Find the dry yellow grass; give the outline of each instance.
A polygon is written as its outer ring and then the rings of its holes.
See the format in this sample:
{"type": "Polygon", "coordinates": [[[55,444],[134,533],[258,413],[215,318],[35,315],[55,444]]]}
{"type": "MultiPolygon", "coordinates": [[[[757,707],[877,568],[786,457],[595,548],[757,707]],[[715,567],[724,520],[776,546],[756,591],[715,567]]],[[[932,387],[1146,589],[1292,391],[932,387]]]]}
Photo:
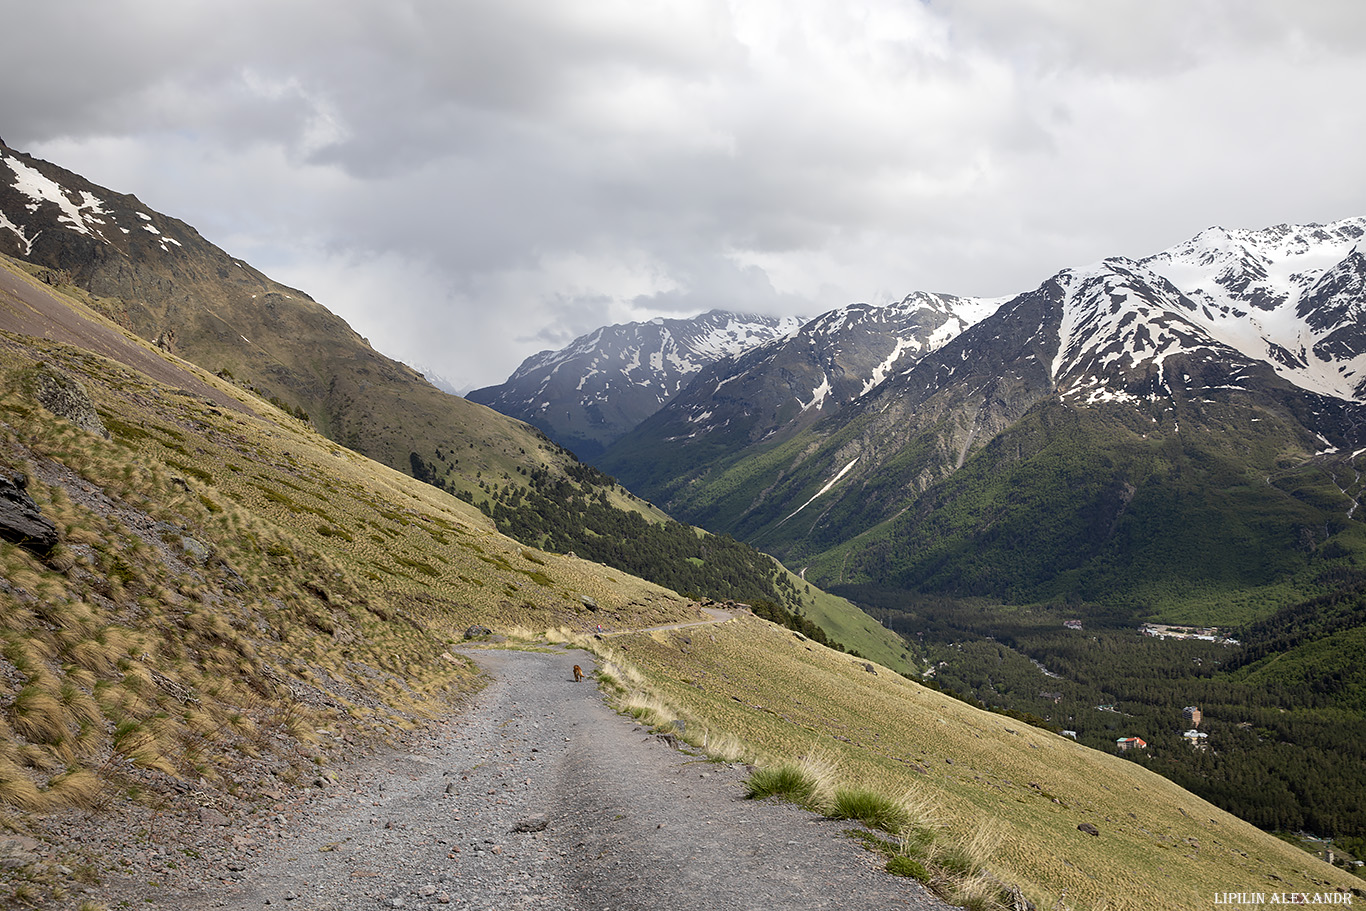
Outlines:
{"type": "Polygon", "coordinates": [[[280,418],[231,386],[199,372],[197,378],[243,399],[242,411],[217,408],[82,352],[41,340],[0,338],[0,460],[30,476],[29,492],[58,527],[62,543],[44,560],[15,545],[0,543],[0,576],[18,597],[0,597],[0,652],[9,675],[0,677],[0,806],[29,812],[92,804],[128,765],[239,788],[250,783],[236,772],[266,764],[280,780],[303,780],[336,752],[341,732],[362,740],[389,736],[447,712],[479,681],[474,667],[448,650],[472,623],[499,630],[562,628],[566,639],[586,635],[599,620],[630,627],[690,618],[695,609],[671,592],[582,559],[537,552],[497,534],[482,513],[449,495],[337,447],[292,418],[280,418]],[[105,440],[56,418],[26,396],[21,378],[38,360],[80,379],[112,434],[105,440]],[[602,613],[590,617],[584,598],[599,604],[602,613]]]}
{"type": "Polygon", "coordinates": [[[1358,880],[1262,832],[1138,766],[1003,716],[979,711],[881,668],[869,674],[862,662],[799,639],[790,632],[746,615],[705,635],[639,634],[625,638],[636,679],[690,721],[732,734],[756,756],[771,763],[795,755],[825,756],[836,769],[835,780],[907,798],[935,826],[937,851],[958,850],[978,864],[986,854],[985,872],[1002,883],[1019,886],[1039,907],[1085,909],[1132,906],[1176,910],[1210,905],[1216,891],[1328,891],[1360,885],[1358,880]],[[1090,822],[1102,833],[1096,838],[1076,828],[1090,822]]]}

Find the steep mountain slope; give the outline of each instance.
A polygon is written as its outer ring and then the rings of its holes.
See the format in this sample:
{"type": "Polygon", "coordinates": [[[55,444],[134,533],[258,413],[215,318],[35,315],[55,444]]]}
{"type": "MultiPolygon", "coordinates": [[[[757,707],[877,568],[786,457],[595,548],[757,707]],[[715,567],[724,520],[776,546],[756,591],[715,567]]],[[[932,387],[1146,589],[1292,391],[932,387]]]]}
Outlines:
{"type": "Polygon", "coordinates": [[[558,351],[543,351],[525,360],[505,383],[469,392],[467,398],[542,429],[554,440],[589,461],[660,408],[705,367],[722,358],[735,356],[766,342],[792,333],[801,320],[729,313],[715,309],[692,319],[661,319],[604,327],[580,338],[558,351]]]}
{"type": "Polygon", "coordinates": [[[135,197],[110,191],[66,170],[0,145],[0,252],[45,267],[48,283],[84,291],[83,300],[127,329],[310,420],[326,437],[391,467],[411,474],[415,464],[425,465],[430,479],[446,481],[451,489],[474,491],[478,474],[512,475],[537,466],[560,472],[574,460],[530,428],[435,388],[415,371],[376,352],[342,320],[300,291],[283,286],[205,240],[194,228],[177,219],[152,211],[135,197]]]}
{"type": "MultiPolygon", "coordinates": [[[[1353,319],[1361,304],[1360,218],[1330,226],[1277,229],[1277,241],[1234,259],[1206,233],[1203,239],[1142,262],[1118,258],[1062,273],[999,310],[838,412],[789,438],[694,464],[681,478],[636,488],[677,513],[771,549],[796,565],[809,560],[813,580],[1030,600],[1064,595],[1170,604],[1174,596],[1211,602],[1307,573],[1315,562],[1362,549],[1353,453],[1364,444],[1366,412],[1355,397],[1360,346],[1353,319]]],[[[618,446],[625,452],[652,427],[683,420],[684,395],[618,446]]],[[[632,450],[641,463],[662,447],[647,443],[632,450]]]]}
{"type": "MultiPolygon", "coordinates": [[[[246,391],[150,346],[0,260],[0,471],[53,528],[53,542],[0,540],[0,803],[6,829],[0,887],[3,905],[75,909],[82,899],[101,899],[100,883],[119,874],[109,858],[88,855],[62,835],[86,830],[91,814],[196,818],[207,805],[226,818],[243,819],[271,800],[326,784],[329,768],[453,708],[477,683],[478,671],[448,650],[473,623],[500,629],[648,625],[696,618],[697,608],[672,592],[580,558],[540,553],[494,531],[488,518],[452,496],[340,447],[246,391]],[[13,837],[43,823],[30,814],[51,814],[38,859],[13,837]],[[13,322],[40,319],[44,332],[13,331],[13,322]]],[[[165,840],[187,822],[157,829],[156,842],[179,858],[179,846],[165,840]]]]}
{"type": "Polygon", "coordinates": [[[676,487],[688,482],[692,467],[709,466],[742,455],[749,446],[781,441],[858,400],[994,311],[1001,302],[916,292],[887,307],[856,303],[829,312],[803,325],[797,333],[711,365],[668,405],[597,459],[600,466],[632,488],[649,491],[649,496],[668,500],[676,487]]]}

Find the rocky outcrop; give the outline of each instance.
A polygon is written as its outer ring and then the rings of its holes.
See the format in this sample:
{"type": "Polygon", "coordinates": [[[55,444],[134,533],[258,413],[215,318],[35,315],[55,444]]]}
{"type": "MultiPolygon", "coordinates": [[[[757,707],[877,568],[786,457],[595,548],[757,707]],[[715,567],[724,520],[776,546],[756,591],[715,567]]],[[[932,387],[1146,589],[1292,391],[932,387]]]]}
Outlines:
{"type": "Polygon", "coordinates": [[[27,479],[23,474],[0,472],[0,537],[23,546],[40,555],[48,554],[58,544],[58,534],[55,524],[43,515],[38,505],[27,493],[27,479]]]}
{"type": "Polygon", "coordinates": [[[41,405],[57,417],[64,418],[82,429],[109,440],[110,434],[103,424],[87,391],[76,379],[44,363],[30,373],[28,379],[32,383],[34,396],[41,405]]]}

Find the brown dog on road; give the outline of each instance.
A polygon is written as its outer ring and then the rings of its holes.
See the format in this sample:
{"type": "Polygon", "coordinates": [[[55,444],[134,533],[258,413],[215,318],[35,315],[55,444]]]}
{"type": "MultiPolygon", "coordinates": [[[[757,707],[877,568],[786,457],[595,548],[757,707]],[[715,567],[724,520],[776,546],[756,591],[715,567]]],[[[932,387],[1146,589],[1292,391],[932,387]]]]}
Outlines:
{"type": "Polygon", "coordinates": [[[574,665],[573,671],[575,682],[580,682],[583,678],[583,673],[579,665],[574,665]]]}

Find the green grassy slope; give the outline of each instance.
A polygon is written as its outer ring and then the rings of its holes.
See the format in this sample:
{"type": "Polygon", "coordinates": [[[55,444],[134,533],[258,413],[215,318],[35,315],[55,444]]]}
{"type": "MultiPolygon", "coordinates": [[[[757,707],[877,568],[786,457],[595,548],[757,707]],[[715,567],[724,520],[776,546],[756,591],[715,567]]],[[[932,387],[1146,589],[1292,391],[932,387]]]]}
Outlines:
{"type": "Polygon", "coordinates": [[[1317,593],[1324,571],[1366,556],[1366,532],[1357,518],[1348,518],[1355,489],[1339,490],[1333,475],[1355,477],[1349,455],[1315,457],[1302,432],[1274,412],[1251,409],[1227,414],[1229,424],[1257,419],[1255,435],[1218,432],[1194,422],[1144,428],[1133,426],[1122,413],[1101,408],[1073,409],[1047,404],[971,456],[957,473],[908,502],[901,515],[814,557],[808,576],[822,585],[872,584],[885,589],[997,598],[1018,603],[1066,599],[1134,605],[1147,619],[1226,624],[1255,620],[1279,603],[1317,593]]]}

